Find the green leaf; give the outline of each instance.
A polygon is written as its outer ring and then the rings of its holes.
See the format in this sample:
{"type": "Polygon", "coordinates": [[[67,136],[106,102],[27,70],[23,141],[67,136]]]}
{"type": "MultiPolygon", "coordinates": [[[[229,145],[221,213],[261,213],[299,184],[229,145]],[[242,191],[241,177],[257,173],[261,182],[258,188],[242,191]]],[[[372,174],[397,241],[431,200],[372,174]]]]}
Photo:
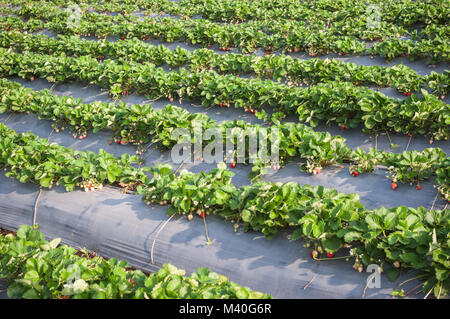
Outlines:
{"type": "Polygon", "coordinates": [[[400,274],[400,273],[399,269],[393,268],[389,268],[386,272],[387,275],[389,280],[392,282],[396,281],[398,278],[400,274]]]}

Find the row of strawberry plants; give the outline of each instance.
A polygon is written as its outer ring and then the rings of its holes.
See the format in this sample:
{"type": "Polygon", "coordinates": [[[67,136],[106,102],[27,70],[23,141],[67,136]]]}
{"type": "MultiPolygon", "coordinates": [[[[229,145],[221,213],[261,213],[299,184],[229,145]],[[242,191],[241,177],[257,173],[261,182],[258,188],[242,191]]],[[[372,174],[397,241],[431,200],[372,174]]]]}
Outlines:
{"type": "Polygon", "coordinates": [[[119,261],[114,258],[107,260],[95,255],[89,254],[86,249],[78,250],[60,243],[62,239],[56,238],[49,242],[42,233],[34,227],[23,225],[17,230],[16,236],[12,234],[0,235],[0,278],[8,281],[8,297],[13,298],[40,299],[169,299],[177,298],[190,299],[269,299],[270,295],[256,292],[232,282],[226,277],[213,272],[207,268],[200,268],[189,277],[185,275],[185,271],[181,270],[170,264],[164,264],[158,272],[147,275],[141,271],[130,268],[127,261],[119,261]]]}
{"type": "MultiPolygon", "coordinates": [[[[45,25],[50,29],[60,33],[104,36],[115,35],[123,38],[135,36],[141,38],[150,37],[170,42],[178,40],[194,44],[208,45],[215,43],[226,50],[232,47],[238,47],[244,52],[250,52],[260,47],[270,51],[281,49],[291,51],[308,51],[311,55],[324,54],[334,52],[342,54],[383,53],[381,46],[375,52],[373,48],[368,48],[357,36],[336,34],[336,31],[322,25],[314,25],[300,24],[289,21],[280,22],[266,21],[254,21],[241,25],[225,25],[199,19],[183,20],[166,18],[160,19],[147,18],[143,19],[131,16],[107,16],[90,12],[83,14],[75,26],[71,25],[68,12],[52,6],[41,5],[43,6],[24,6],[16,14],[25,17],[32,17],[51,21],[45,25]]],[[[407,51],[413,57],[429,56],[432,61],[448,61],[449,56],[447,47],[440,36],[432,39],[425,39],[408,44],[407,51]],[[430,52],[430,43],[434,45],[430,52]]],[[[384,36],[373,31],[367,36],[371,38],[384,36]]],[[[384,33],[385,27],[379,28],[379,32],[384,33]]],[[[2,25],[6,24],[4,19],[2,25]]]]}
{"type": "MultiPolygon", "coordinates": [[[[353,152],[341,136],[332,136],[327,132],[316,132],[311,128],[299,123],[283,123],[264,128],[256,124],[249,124],[243,121],[224,121],[219,124],[204,114],[192,114],[183,109],[169,105],[157,112],[149,105],[134,105],[130,107],[121,101],[117,104],[96,102],[84,105],[81,99],[76,100],[70,97],[59,97],[46,90],[37,92],[5,79],[0,79],[0,91],[2,98],[0,102],[0,114],[7,111],[36,113],[40,118],[53,120],[53,129],[58,131],[67,127],[74,131],[74,137],[85,138],[90,130],[96,131],[108,129],[113,131],[113,142],[120,144],[132,143],[139,146],[138,153],[143,151],[143,144],[151,142],[164,149],[172,149],[179,141],[179,137],[172,134],[176,128],[185,128],[192,143],[201,142],[196,140],[195,130],[200,127],[202,131],[213,130],[222,136],[222,145],[226,145],[229,138],[227,132],[241,130],[231,141],[236,144],[242,142],[250,132],[257,134],[262,129],[267,130],[268,146],[274,143],[272,133],[273,128],[278,131],[279,161],[274,163],[260,159],[254,162],[251,176],[255,180],[268,171],[267,167],[271,165],[276,169],[291,158],[299,157],[307,162],[301,167],[308,172],[316,174],[325,166],[351,161],[350,172],[355,177],[361,173],[374,171],[378,166],[388,167],[394,190],[398,182],[416,184],[419,190],[421,181],[429,178],[440,169],[444,171],[449,168],[442,164],[449,159],[440,148],[429,148],[421,152],[407,151],[399,154],[371,149],[367,152],[359,148],[353,152]]],[[[249,162],[249,148],[244,148],[244,154],[238,154],[239,148],[227,156],[233,167],[239,157],[249,162]]],[[[442,177],[438,182],[443,197],[450,198],[445,186],[450,180],[442,177]]]]}
{"type": "Polygon", "coordinates": [[[88,55],[101,61],[110,58],[125,62],[152,63],[159,65],[167,64],[172,67],[178,67],[188,64],[191,70],[195,72],[212,69],[222,73],[243,74],[253,73],[259,77],[268,78],[280,81],[284,79],[288,84],[314,84],[322,82],[339,81],[349,81],[356,85],[366,84],[384,87],[388,86],[395,87],[405,95],[424,87],[444,98],[449,89],[448,85],[450,72],[437,73],[432,71],[430,75],[420,76],[412,69],[402,64],[391,67],[357,65],[334,59],[321,60],[316,58],[308,60],[302,60],[283,55],[267,55],[263,57],[233,53],[222,55],[206,49],[199,49],[192,51],[177,47],[174,51],[163,45],[155,46],[142,42],[135,38],[125,41],[111,42],[104,40],[96,41],[81,39],[75,36],[69,36],[59,35],[57,39],[43,35],[29,35],[19,32],[0,32],[0,46],[8,48],[12,48],[16,51],[28,51],[46,54],[63,54],[76,57],[88,55]]]}
{"type": "MultiPolygon", "coordinates": [[[[82,10],[93,9],[98,12],[109,12],[130,13],[140,11],[145,14],[157,13],[162,14],[168,13],[185,17],[191,17],[199,15],[205,19],[224,22],[241,22],[254,19],[273,20],[283,20],[287,19],[300,20],[306,20],[310,23],[320,20],[329,23],[359,19],[366,24],[370,12],[366,1],[351,1],[347,0],[335,1],[329,0],[299,3],[295,1],[275,1],[267,2],[234,0],[222,2],[213,2],[206,0],[190,0],[178,1],[156,0],[148,1],[141,0],[130,2],[120,1],[108,1],[100,3],[92,1],[76,0],[72,1],[51,1],[62,8],[76,3],[82,10]]],[[[441,23],[446,23],[446,14],[449,10],[448,3],[442,0],[428,2],[370,1],[377,10],[382,22],[389,22],[396,25],[409,26],[419,23],[429,24],[430,22],[441,23]]],[[[15,6],[27,3],[37,3],[34,1],[16,0],[7,2],[15,6]]]]}
{"type": "MultiPolygon", "coordinates": [[[[413,94],[404,100],[390,98],[381,93],[362,87],[357,87],[349,83],[334,82],[303,88],[288,86],[268,80],[238,78],[232,75],[222,76],[212,70],[192,73],[182,68],[173,72],[167,72],[149,63],[144,65],[137,63],[119,63],[109,60],[102,63],[95,59],[84,56],[79,58],[59,57],[29,53],[19,54],[0,48],[0,75],[4,77],[14,75],[30,79],[37,76],[55,82],[80,80],[99,85],[110,90],[111,94],[115,96],[129,94],[131,90],[156,98],[165,97],[171,99],[200,99],[204,106],[214,105],[238,107],[254,112],[267,104],[279,112],[273,114],[272,118],[283,117],[289,114],[297,114],[300,121],[316,126],[319,122],[336,123],[342,127],[357,127],[364,122],[364,132],[396,131],[406,134],[430,134],[433,140],[449,139],[450,106],[423,90],[423,98],[413,94]]],[[[260,111],[260,117],[270,118],[266,111],[260,111]]]]}
{"type": "MultiPolygon", "coordinates": [[[[421,271],[426,281],[423,288],[427,293],[433,292],[436,297],[446,297],[450,282],[449,218],[450,210],[427,210],[421,207],[416,209],[402,207],[368,210],[363,207],[356,194],[344,194],[322,187],[301,186],[296,183],[281,183],[259,182],[237,189],[231,182],[232,173],[228,171],[223,163],[212,171],[195,174],[183,170],[176,176],[169,165],[160,165],[150,168],[133,168],[127,163],[125,168],[120,168],[114,178],[110,179],[104,173],[110,162],[122,162],[126,154],[117,159],[103,151],[98,153],[74,151],[58,145],[49,143],[47,139],[39,139],[30,133],[18,134],[0,124],[0,166],[8,171],[6,175],[24,181],[39,183],[44,187],[49,187],[56,181],[67,188],[66,181],[77,181],[77,186],[84,187],[87,182],[100,184],[121,182],[123,186],[129,183],[148,203],[171,204],[167,214],[187,214],[190,220],[196,211],[203,219],[208,214],[217,214],[236,223],[235,228],[243,221],[247,230],[261,231],[270,238],[280,229],[293,227],[292,239],[304,238],[315,247],[310,253],[315,260],[321,252],[327,252],[330,258],[340,249],[350,249],[350,257],[355,261],[354,268],[361,272],[364,265],[376,263],[382,266],[386,264],[393,266],[386,271],[391,278],[398,276],[400,270],[415,269],[421,271]],[[43,174],[51,179],[42,179],[43,174]]],[[[137,157],[126,157],[136,161],[137,157]]]]}

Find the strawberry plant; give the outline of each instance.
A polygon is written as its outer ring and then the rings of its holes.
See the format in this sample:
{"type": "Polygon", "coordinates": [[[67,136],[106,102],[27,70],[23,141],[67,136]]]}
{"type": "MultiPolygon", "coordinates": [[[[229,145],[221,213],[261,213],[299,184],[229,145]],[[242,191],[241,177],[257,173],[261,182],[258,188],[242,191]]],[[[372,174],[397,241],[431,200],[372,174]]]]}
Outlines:
{"type": "Polygon", "coordinates": [[[57,238],[49,242],[45,240],[44,235],[35,228],[23,225],[17,230],[17,234],[0,235],[0,278],[8,280],[8,295],[11,298],[40,299],[163,299],[181,298],[210,299],[238,298],[267,299],[270,295],[256,292],[229,281],[227,277],[213,272],[206,268],[200,268],[189,277],[185,275],[185,271],[181,270],[170,264],[163,265],[159,271],[148,275],[139,270],[131,270],[127,262],[113,258],[106,260],[98,256],[91,257],[85,249],[78,251],[66,245],[60,244],[61,239],[57,238]],[[79,278],[74,278],[76,273],[79,278]]]}

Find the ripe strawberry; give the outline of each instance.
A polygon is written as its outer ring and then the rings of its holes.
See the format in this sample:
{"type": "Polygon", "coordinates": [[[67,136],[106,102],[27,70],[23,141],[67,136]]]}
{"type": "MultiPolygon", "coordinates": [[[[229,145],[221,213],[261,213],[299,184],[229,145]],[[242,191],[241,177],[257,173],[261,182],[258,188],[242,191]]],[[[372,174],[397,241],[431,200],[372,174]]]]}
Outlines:
{"type": "Polygon", "coordinates": [[[223,107],[223,103],[220,103],[220,107],[223,107]]]}
{"type": "Polygon", "coordinates": [[[299,50],[296,46],[294,49],[295,52],[298,52],[299,50]]]}
{"type": "Polygon", "coordinates": [[[144,39],[147,40],[150,38],[147,36],[146,35],[144,39]]]}
{"type": "Polygon", "coordinates": [[[352,172],[352,174],[355,178],[356,177],[360,174],[359,173],[355,171],[356,172],[352,172]]]}
{"type": "Polygon", "coordinates": [[[119,144],[121,143],[120,140],[116,140],[116,143],[119,144]]]}
{"type": "Polygon", "coordinates": [[[123,36],[121,36],[121,40],[124,40],[126,38],[123,36]]]}
{"type": "Polygon", "coordinates": [[[405,57],[406,55],[406,53],[403,53],[402,56],[405,57]]]}
{"type": "Polygon", "coordinates": [[[141,140],[139,140],[139,144],[142,144],[144,142],[141,140]]]}
{"type": "Polygon", "coordinates": [[[411,94],[412,93],[408,92],[407,91],[406,96],[410,96],[411,94]]]}
{"type": "Polygon", "coordinates": [[[310,252],[310,256],[313,260],[314,259],[317,257],[318,253],[316,250],[311,250],[310,252]]]}
{"type": "Polygon", "coordinates": [[[333,253],[327,252],[327,257],[329,258],[333,258],[335,255],[334,251],[333,253]]]}
{"type": "Polygon", "coordinates": [[[7,31],[11,31],[11,27],[9,27],[8,26],[7,31]]]}
{"type": "Polygon", "coordinates": [[[408,132],[407,135],[409,137],[411,137],[411,133],[408,132]]]}
{"type": "Polygon", "coordinates": [[[33,77],[30,78],[31,81],[34,81],[35,79],[34,75],[33,77]]]}
{"type": "Polygon", "coordinates": [[[60,299],[69,299],[65,296],[64,296],[60,299]]]}
{"type": "Polygon", "coordinates": [[[127,91],[123,91],[122,93],[123,95],[127,95],[127,91]]]}
{"type": "Polygon", "coordinates": [[[391,187],[393,190],[397,189],[398,185],[394,182],[391,183],[391,187]]]}
{"type": "Polygon", "coordinates": [[[205,218],[205,212],[203,211],[202,212],[201,211],[199,215],[201,218],[205,218]]]}
{"type": "Polygon", "coordinates": [[[232,162],[231,161],[230,166],[231,168],[235,168],[236,167],[236,163],[232,162]]]}
{"type": "Polygon", "coordinates": [[[421,190],[421,186],[419,185],[417,185],[416,189],[419,190],[421,190]]]}
{"type": "Polygon", "coordinates": [[[340,127],[341,130],[344,130],[345,128],[344,124],[343,126],[342,124],[340,127]]]}

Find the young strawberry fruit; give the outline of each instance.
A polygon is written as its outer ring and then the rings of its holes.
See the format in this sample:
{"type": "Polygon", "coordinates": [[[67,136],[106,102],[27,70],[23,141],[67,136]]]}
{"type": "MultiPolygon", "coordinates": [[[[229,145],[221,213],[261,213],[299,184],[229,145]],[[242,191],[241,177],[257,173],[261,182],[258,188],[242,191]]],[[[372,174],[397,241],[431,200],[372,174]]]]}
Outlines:
{"type": "Polygon", "coordinates": [[[421,186],[419,185],[417,185],[416,189],[419,190],[421,190],[421,186]]]}
{"type": "Polygon", "coordinates": [[[397,189],[398,185],[394,182],[391,183],[391,187],[393,190],[397,189]]]}
{"type": "Polygon", "coordinates": [[[193,218],[193,215],[191,214],[190,213],[187,217],[190,222],[193,218]]]}
{"type": "Polygon", "coordinates": [[[232,162],[231,164],[230,162],[230,167],[233,168],[237,167],[236,166],[236,163],[232,162]]]}
{"type": "Polygon", "coordinates": [[[327,252],[327,257],[329,258],[333,258],[335,255],[334,251],[333,253],[327,252]]]}
{"type": "Polygon", "coordinates": [[[317,257],[318,253],[316,250],[311,250],[310,252],[310,256],[313,260],[314,259],[317,257]]]}

